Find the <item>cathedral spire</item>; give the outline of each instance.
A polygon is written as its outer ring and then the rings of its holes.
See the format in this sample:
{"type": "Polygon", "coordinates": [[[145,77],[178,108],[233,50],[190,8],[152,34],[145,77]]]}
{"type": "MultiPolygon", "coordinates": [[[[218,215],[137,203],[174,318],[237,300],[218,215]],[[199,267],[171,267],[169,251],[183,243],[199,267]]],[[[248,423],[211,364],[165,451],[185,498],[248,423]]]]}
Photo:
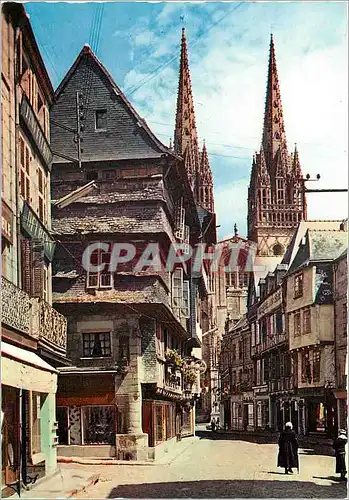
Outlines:
{"type": "Polygon", "coordinates": [[[301,165],[300,164],[299,155],[297,147],[297,144],[295,144],[294,154],[293,155],[292,170],[291,172],[293,177],[299,179],[303,178],[302,177],[301,165]]]}
{"type": "Polygon", "coordinates": [[[269,61],[266,98],[264,120],[263,137],[262,141],[264,152],[269,170],[272,170],[272,164],[278,151],[285,148],[287,150],[285,131],[280,90],[277,69],[274,42],[273,35],[271,35],[270,44],[269,61]]]}
{"type": "Polygon", "coordinates": [[[200,162],[199,169],[197,173],[196,185],[197,191],[197,200],[200,205],[204,208],[212,213],[214,212],[213,182],[213,178],[206,146],[205,141],[204,142],[202,151],[200,157],[200,162]]]}
{"type": "Polygon", "coordinates": [[[186,37],[184,27],[182,30],[181,49],[178,92],[177,101],[176,120],[174,138],[174,152],[183,156],[187,153],[191,157],[189,177],[194,176],[198,169],[199,165],[198,139],[195,121],[194,108],[188,58],[186,37]]]}

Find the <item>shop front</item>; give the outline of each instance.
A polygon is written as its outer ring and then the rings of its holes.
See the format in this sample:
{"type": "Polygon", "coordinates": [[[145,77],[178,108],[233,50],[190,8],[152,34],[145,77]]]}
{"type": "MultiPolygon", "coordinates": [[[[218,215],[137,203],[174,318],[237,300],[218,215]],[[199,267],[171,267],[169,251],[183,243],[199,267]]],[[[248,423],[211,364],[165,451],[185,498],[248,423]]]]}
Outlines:
{"type": "Polygon", "coordinates": [[[59,446],[58,453],[63,456],[74,456],[115,457],[116,453],[115,442],[115,435],[123,431],[125,415],[116,404],[115,397],[115,373],[69,373],[65,372],[59,374],[57,397],[57,413],[59,446]]]}
{"type": "Polygon", "coordinates": [[[298,401],[299,416],[298,421],[301,426],[299,430],[301,434],[304,429],[304,434],[313,434],[322,435],[328,437],[335,437],[337,426],[337,403],[334,394],[330,390],[322,388],[304,388],[298,389],[299,403],[298,401]]]}
{"type": "Polygon", "coordinates": [[[2,341],[1,345],[2,419],[2,486],[10,486],[19,491],[20,481],[25,485],[35,481],[38,477],[55,472],[57,468],[56,443],[55,395],[57,386],[57,371],[33,352],[15,346],[2,341]]]}
{"type": "Polygon", "coordinates": [[[254,387],[255,421],[255,430],[265,430],[270,429],[270,402],[268,394],[268,388],[267,384],[262,386],[254,387]]]}
{"type": "Polygon", "coordinates": [[[231,400],[232,414],[231,429],[234,430],[244,430],[244,405],[242,399],[242,395],[240,394],[236,394],[238,395],[232,395],[231,400]]]}
{"type": "Polygon", "coordinates": [[[184,437],[193,436],[195,429],[195,415],[193,403],[184,399],[182,395],[158,387],[156,388],[146,387],[143,392],[142,409],[142,427],[143,433],[148,435],[148,457],[153,458],[161,456],[168,448],[168,446],[184,437]]]}
{"type": "Polygon", "coordinates": [[[251,391],[243,393],[242,399],[243,403],[243,429],[247,431],[253,431],[255,427],[254,410],[254,408],[253,391],[251,391]]]}

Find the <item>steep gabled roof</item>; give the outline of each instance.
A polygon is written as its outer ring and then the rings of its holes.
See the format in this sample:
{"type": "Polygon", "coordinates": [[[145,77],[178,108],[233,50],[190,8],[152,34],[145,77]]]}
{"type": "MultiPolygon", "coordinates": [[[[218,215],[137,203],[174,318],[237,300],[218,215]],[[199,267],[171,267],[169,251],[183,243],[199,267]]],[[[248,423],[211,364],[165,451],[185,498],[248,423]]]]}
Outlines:
{"type": "Polygon", "coordinates": [[[91,61],[100,71],[103,74],[116,96],[118,96],[128,110],[148,136],[159,153],[167,154],[175,158],[178,158],[173,151],[164,145],[155,135],[151,130],[144,119],[140,116],[115,82],[110,74],[88,45],[85,45],[79,54],[77,58],[55,91],[55,100],[57,101],[60,95],[76,71],[84,56],[89,57],[91,61]]]}
{"type": "Polygon", "coordinates": [[[308,229],[321,230],[328,230],[339,231],[341,222],[340,220],[325,221],[319,220],[308,220],[306,221],[301,221],[298,226],[294,233],[285,253],[281,263],[289,265],[290,267],[299,249],[302,240],[306,233],[308,229]]]}
{"type": "Polygon", "coordinates": [[[348,248],[348,233],[343,231],[325,230],[314,230],[308,229],[305,238],[305,242],[300,247],[289,270],[288,274],[289,274],[312,263],[335,260],[348,248]]]}

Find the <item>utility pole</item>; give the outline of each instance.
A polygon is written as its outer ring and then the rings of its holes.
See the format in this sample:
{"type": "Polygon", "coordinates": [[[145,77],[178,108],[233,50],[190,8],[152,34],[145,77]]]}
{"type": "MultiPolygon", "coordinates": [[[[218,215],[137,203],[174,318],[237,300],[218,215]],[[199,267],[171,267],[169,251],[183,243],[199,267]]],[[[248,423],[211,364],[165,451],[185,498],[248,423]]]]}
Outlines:
{"type": "Polygon", "coordinates": [[[77,91],[76,96],[76,103],[77,125],[76,141],[73,141],[77,143],[77,148],[79,167],[81,170],[81,155],[83,151],[81,147],[81,142],[83,141],[82,134],[84,127],[83,123],[81,123],[84,119],[83,107],[83,103],[82,99],[83,95],[82,92],[77,91]]]}
{"type": "Polygon", "coordinates": [[[306,194],[309,193],[327,193],[344,192],[348,192],[348,189],[311,189],[307,188],[305,184],[306,182],[319,181],[321,177],[320,178],[320,174],[316,174],[316,178],[311,178],[310,174],[307,174],[305,178],[301,179],[302,185],[302,191],[303,205],[305,208],[306,204],[306,194]]]}
{"type": "Polygon", "coordinates": [[[73,142],[77,145],[77,158],[72,157],[68,155],[54,151],[52,151],[53,155],[63,158],[73,163],[77,163],[80,170],[82,167],[82,160],[81,156],[83,152],[81,145],[83,141],[82,133],[84,129],[84,124],[82,123],[84,119],[83,104],[82,100],[83,96],[82,91],[76,91],[76,113],[77,125],[76,130],[52,120],[52,124],[58,127],[68,131],[72,133],[74,136],[73,142]]]}

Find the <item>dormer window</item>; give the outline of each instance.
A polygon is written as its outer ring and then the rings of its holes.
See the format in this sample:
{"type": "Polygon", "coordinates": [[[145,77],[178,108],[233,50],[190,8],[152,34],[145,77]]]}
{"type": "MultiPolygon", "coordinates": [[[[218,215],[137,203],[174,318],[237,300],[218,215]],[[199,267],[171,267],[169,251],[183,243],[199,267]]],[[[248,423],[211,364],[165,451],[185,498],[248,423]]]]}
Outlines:
{"type": "Polygon", "coordinates": [[[95,127],[96,131],[106,131],[107,129],[107,110],[103,109],[105,110],[96,110],[95,115],[95,127]]]}

